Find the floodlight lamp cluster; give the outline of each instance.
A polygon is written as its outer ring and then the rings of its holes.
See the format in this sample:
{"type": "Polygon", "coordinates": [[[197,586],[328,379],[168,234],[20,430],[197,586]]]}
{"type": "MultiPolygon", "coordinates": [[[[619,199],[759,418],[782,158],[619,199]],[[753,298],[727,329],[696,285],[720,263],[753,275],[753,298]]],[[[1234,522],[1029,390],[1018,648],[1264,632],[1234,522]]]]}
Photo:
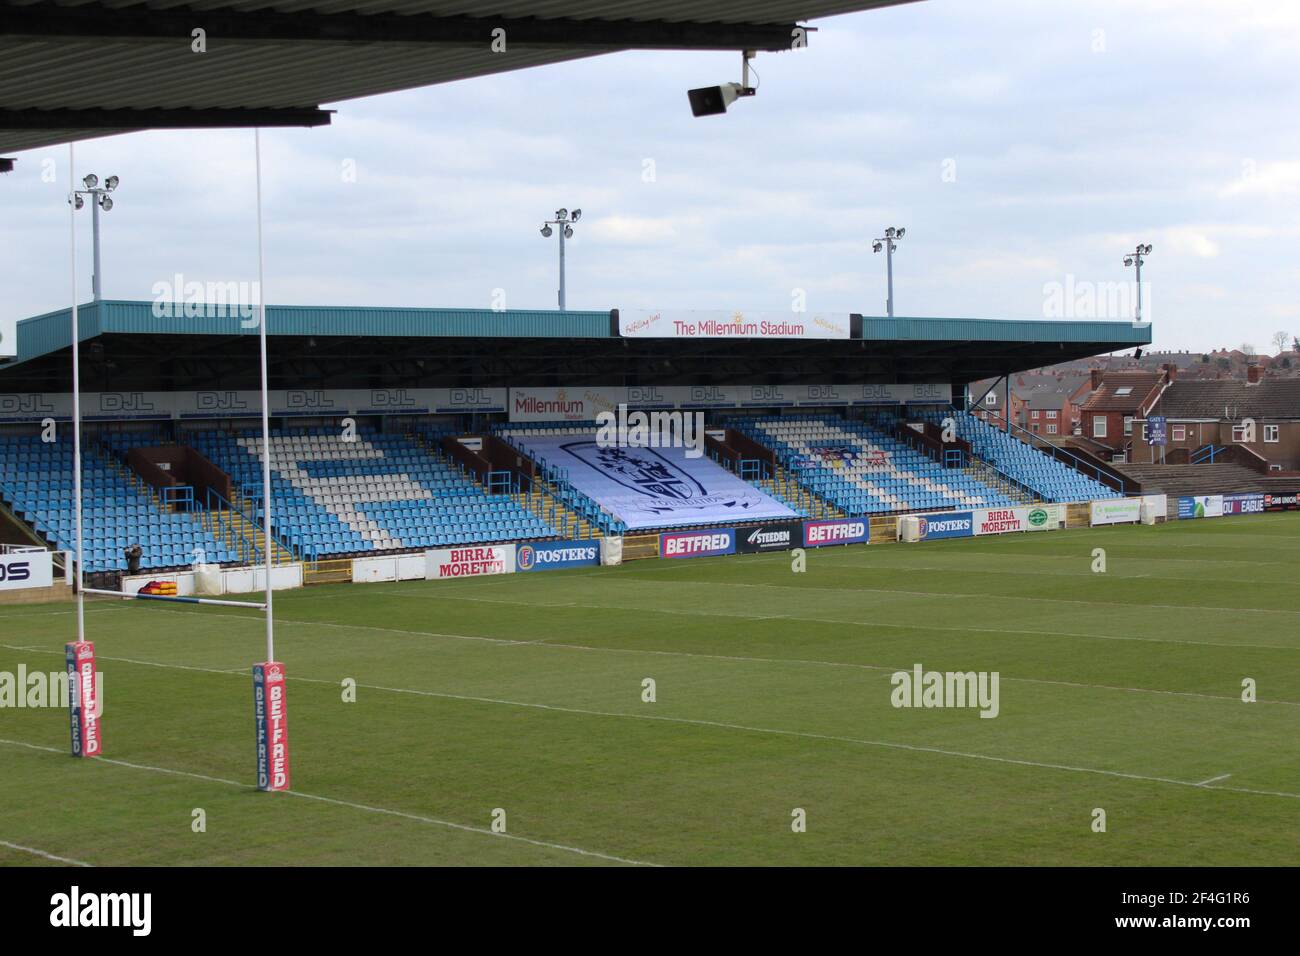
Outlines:
{"type": "Polygon", "coordinates": [[[93,202],[106,212],[111,210],[114,206],[114,201],[108,194],[114,191],[120,183],[120,178],[115,175],[107,177],[101,187],[99,177],[95,174],[91,173],[82,178],[83,189],[75,190],[69,201],[77,211],[85,207],[84,194],[91,194],[93,202]]]}
{"type": "Polygon", "coordinates": [[[544,238],[548,238],[553,235],[552,225],[563,227],[564,238],[572,238],[574,233],[571,225],[580,219],[582,213],[581,209],[575,208],[571,212],[563,207],[555,211],[555,218],[544,222],[539,234],[544,238]]]}
{"type": "Polygon", "coordinates": [[[1138,244],[1133,254],[1126,256],[1124,260],[1124,266],[1132,266],[1136,263],[1140,265],[1143,257],[1150,254],[1153,247],[1149,244],[1138,244]]]}
{"type": "Polygon", "coordinates": [[[891,252],[895,247],[895,242],[902,239],[906,233],[905,227],[891,227],[886,228],[884,237],[877,239],[873,241],[872,249],[874,253],[879,253],[884,249],[885,243],[889,243],[891,252]]]}

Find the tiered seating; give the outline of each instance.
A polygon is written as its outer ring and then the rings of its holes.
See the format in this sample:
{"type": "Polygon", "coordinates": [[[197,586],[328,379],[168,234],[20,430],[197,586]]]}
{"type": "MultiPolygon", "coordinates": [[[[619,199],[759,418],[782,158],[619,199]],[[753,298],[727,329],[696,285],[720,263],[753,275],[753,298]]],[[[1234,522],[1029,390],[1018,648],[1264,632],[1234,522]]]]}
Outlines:
{"type": "Polygon", "coordinates": [[[590,521],[593,513],[614,517],[608,534],[628,531],[777,520],[797,517],[799,513],[704,456],[689,458],[684,447],[628,447],[624,435],[614,448],[597,444],[597,425],[592,424],[537,425],[511,425],[498,428],[498,433],[550,474],[565,476],[556,483],[577,505],[566,502],[590,521]]]}
{"type": "Polygon", "coordinates": [[[803,415],[771,418],[737,418],[728,424],[776,452],[783,467],[795,474],[803,485],[851,516],[902,511],[917,511],[948,508],[965,509],[1007,506],[1013,503],[1008,497],[958,469],[949,469],[867,423],[803,415]]]}
{"type": "Polygon", "coordinates": [[[930,412],[925,418],[936,423],[949,416],[954,417],[958,436],[971,444],[974,454],[1037,493],[1046,500],[1056,502],[1084,501],[1122,496],[1112,489],[967,412],[930,412]]]}
{"type": "MultiPolygon", "coordinates": [[[[271,433],[274,528],[292,548],[309,559],[374,551],[441,547],[460,544],[499,542],[558,536],[554,529],[506,496],[490,496],[464,474],[400,436],[370,432],[359,433],[355,442],[344,441],[337,429],[281,429],[271,433]]],[[[250,431],[242,433],[197,432],[191,442],[216,465],[226,471],[243,493],[255,502],[262,497],[261,433],[250,431]]]]}
{"type": "Polygon", "coordinates": [[[96,440],[119,459],[124,459],[131,449],[139,447],[150,447],[171,443],[169,439],[153,428],[127,431],[101,431],[96,436],[96,440]]]}
{"type": "MultiPolygon", "coordinates": [[[[533,461],[541,470],[545,481],[549,465],[544,456],[544,450],[531,444],[529,439],[561,434],[570,435],[594,432],[598,426],[595,421],[569,423],[561,427],[545,423],[525,423],[494,426],[493,431],[533,461]]],[[[548,489],[561,504],[592,525],[611,535],[622,535],[628,531],[627,525],[593,498],[579,490],[566,480],[549,480],[547,484],[548,489]]]]}
{"type": "MultiPolygon", "coordinates": [[[[123,473],[116,471],[91,448],[83,448],[83,519],[85,538],[85,572],[125,571],[124,548],[137,543],[142,547],[141,569],[147,571],[192,565],[199,550],[206,562],[234,561],[236,557],[216,542],[190,514],[163,512],[152,497],[138,490],[123,473]]],[[[12,510],[60,549],[76,551],[73,451],[70,442],[43,443],[39,437],[0,436],[0,494],[12,510]]]]}

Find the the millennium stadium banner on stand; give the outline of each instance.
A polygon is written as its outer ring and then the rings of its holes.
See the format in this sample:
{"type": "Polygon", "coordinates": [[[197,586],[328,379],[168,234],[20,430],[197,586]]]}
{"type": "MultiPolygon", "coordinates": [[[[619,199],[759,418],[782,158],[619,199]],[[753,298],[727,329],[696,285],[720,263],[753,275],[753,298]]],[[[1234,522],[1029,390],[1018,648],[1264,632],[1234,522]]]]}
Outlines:
{"type": "Polygon", "coordinates": [[[725,524],[796,518],[794,511],[705,457],[689,458],[681,447],[629,447],[597,443],[594,432],[588,437],[582,435],[529,437],[529,449],[549,466],[563,468],[571,485],[627,525],[629,530],[655,529],[691,524],[725,524]]]}
{"type": "Polygon", "coordinates": [[[816,385],[590,386],[581,385],[514,388],[509,389],[509,417],[512,422],[593,422],[601,412],[617,413],[621,404],[629,411],[678,410],[717,410],[751,408],[815,408],[861,406],[887,404],[950,404],[952,395],[951,383],[922,383],[918,384],[816,385]]]}
{"type": "MultiPolygon", "coordinates": [[[[389,389],[304,389],[274,390],[268,393],[273,417],[335,417],[347,415],[452,414],[506,412],[507,388],[393,388],[389,389]]],[[[260,392],[253,390],[209,390],[184,392],[112,391],[82,393],[82,415],[88,421],[147,420],[175,419],[190,420],[254,417],[261,414],[260,392]]],[[[71,393],[0,393],[0,422],[55,420],[69,420],[73,414],[71,393]]]]}
{"type": "Polygon", "coordinates": [[[850,335],[850,313],[819,313],[784,311],[749,311],[619,310],[619,334],[626,338],[666,338],[704,340],[723,339],[848,339],[850,335]]]}

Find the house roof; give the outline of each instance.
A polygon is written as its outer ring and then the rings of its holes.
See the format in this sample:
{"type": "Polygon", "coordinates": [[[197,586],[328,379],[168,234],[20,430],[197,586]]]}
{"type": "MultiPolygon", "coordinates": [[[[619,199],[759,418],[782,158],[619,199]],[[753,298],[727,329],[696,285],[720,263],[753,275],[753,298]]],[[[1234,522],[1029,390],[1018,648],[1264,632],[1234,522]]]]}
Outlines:
{"type": "Polygon", "coordinates": [[[1134,412],[1148,397],[1159,381],[1160,376],[1158,372],[1125,370],[1106,373],[1100,386],[1082,406],[1084,412],[1108,411],[1125,412],[1134,412]]]}
{"type": "Polygon", "coordinates": [[[1218,420],[1243,418],[1300,420],[1300,379],[1265,379],[1256,385],[1234,380],[1210,380],[1176,381],[1165,391],[1152,413],[1174,419],[1209,419],[1218,420]]]}
{"type": "Polygon", "coordinates": [[[1034,391],[1025,397],[1025,402],[1027,407],[1031,409],[1060,409],[1064,405],[1069,393],[1062,390],[1042,388],[1034,391]]]}

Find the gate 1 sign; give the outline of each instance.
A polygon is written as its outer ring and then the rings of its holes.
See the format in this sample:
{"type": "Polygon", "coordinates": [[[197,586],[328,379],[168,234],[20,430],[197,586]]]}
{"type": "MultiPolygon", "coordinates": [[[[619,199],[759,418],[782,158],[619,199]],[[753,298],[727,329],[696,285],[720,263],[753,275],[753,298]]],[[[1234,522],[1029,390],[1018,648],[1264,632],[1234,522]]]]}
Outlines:
{"type": "Polygon", "coordinates": [[[1167,444],[1167,418],[1160,416],[1148,418],[1147,423],[1148,444],[1154,446],[1162,446],[1167,444]]]}
{"type": "Polygon", "coordinates": [[[253,666],[257,762],[257,788],[264,791],[281,791],[289,789],[289,756],[287,734],[287,719],[285,695],[285,678],[283,664],[276,662],[265,662],[253,666]]]}

